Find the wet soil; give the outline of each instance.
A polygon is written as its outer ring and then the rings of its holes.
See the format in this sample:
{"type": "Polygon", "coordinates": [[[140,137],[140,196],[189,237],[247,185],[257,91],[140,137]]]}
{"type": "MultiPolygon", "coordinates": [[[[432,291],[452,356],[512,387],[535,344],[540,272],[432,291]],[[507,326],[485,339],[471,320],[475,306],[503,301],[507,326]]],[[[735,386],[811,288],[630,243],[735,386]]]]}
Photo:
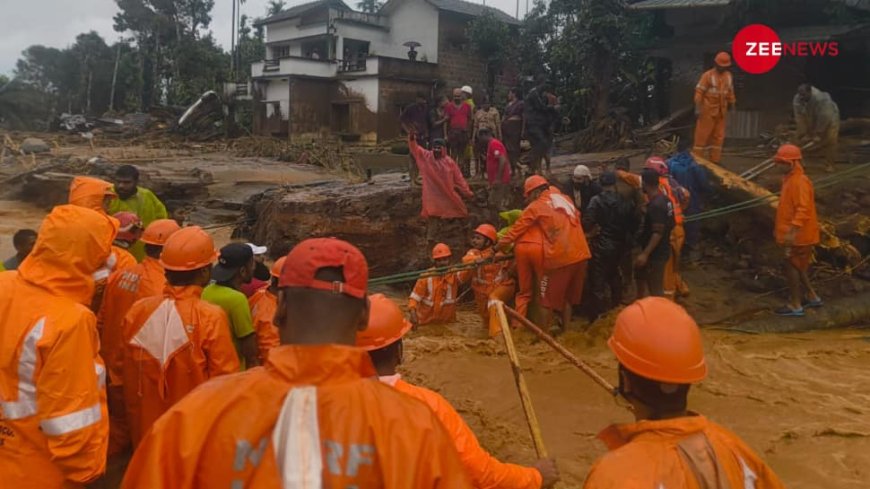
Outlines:
{"type": "MultiPolygon", "coordinates": [[[[759,453],[790,488],[861,488],[870,486],[870,378],[864,373],[870,357],[870,333],[859,330],[842,330],[789,335],[751,335],[705,330],[703,334],[710,369],[709,378],[690,392],[690,407],[734,431],[759,453]]],[[[467,310],[456,325],[423,327],[406,342],[405,377],[442,393],[460,411],[487,449],[502,460],[529,464],[536,459],[502,341],[483,339],[483,328],[477,315],[467,310]]],[[[592,462],[605,451],[594,436],[609,423],[631,421],[630,416],[607,393],[542,343],[534,343],[527,332],[516,335],[521,361],[550,454],[557,458],[567,487],[580,487],[592,462]]],[[[560,339],[571,351],[616,384],[616,364],[604,343],[611,326],[612,316],[590,327],[579,321],[560,339]]]]}

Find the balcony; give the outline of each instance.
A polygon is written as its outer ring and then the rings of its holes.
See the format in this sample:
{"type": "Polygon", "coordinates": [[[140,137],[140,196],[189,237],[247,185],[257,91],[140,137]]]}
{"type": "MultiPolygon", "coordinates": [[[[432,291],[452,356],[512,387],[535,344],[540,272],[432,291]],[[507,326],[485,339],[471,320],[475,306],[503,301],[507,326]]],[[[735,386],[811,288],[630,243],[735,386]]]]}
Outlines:
{"type": "Polygon", "coordinates": [[[353,23],[389,30],[389,22],[388,18],[380,15],[341,9],[330,9],[329,17],[332,24],[335,21],[341,21],[349,23],[353,23]]]}
{"type": "Polygon", "coordinates": [[[335,76],[337,72],[338,63],[333,60],[319,60],[308,58],[291,56],[278,59],[268,60],[252,64],[252,77],[256,78],[269,77],[281,77],[293,75],[326,78],[331,78],[335,76]]]}
{"type": "Polygon", "coordinates": [[[348,60],[316,60],[309,58],[291,56],[273,60],[266,60],[252,64],[252,78],[271,78],[293,76],[301,76],[321,78],[334,78],[340,75],[347,77],[378,74],[378,69],[380,58],[373,56],[348,60]]]}

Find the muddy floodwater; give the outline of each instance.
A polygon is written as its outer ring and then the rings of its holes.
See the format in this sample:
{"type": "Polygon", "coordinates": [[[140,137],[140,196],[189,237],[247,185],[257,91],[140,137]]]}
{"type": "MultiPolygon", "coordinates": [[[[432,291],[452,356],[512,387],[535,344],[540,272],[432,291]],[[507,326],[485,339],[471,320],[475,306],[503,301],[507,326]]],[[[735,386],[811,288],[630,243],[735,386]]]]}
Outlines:
{"type": "MultiPolygon", "coordinates": [[[[870,331],[852,329],[787,335],[754,335],[707,330],[703,331],[710,377],[690,392],[690,407],[733,430],[764,458],[789,488],[870,488],[870,375],[870,331]]],[[[483,339],[483,329],[474,313],[461,313],[459,325],[421,327],[406,344],[406,378],[441,392],[454,404],[478,435],[483,445],[504,461],[531,463],[536,458],[502,342],[483,339]]],[[[607,424],[633,419],[604,390],[542,343],[533,343],[529,334],[516,335],[522,364],[550,455],[557,458],[567,487],[580,487],[591,464],[605,449],[594,437],[607,424]]],[[[591,334],[572,331],[560,339],[565,345],[615,384],[616,364],[604,342],[610,326],[606,320],[597,322],[591,334]]]]}

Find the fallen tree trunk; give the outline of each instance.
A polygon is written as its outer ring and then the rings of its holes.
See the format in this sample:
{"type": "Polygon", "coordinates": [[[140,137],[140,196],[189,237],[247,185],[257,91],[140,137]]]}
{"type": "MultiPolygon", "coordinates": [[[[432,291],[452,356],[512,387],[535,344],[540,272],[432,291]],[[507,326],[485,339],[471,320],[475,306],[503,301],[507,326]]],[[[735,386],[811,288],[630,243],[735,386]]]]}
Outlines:
{"type": "Polygon", "coordinates": [[[823,329],[833,329],[851,327],[870,321],[870,293],[865,292],[857,295],[826,302],[825,306],[819,309],[809,309],[805,317],[778,317],[766,312],[763,316],[742,323],[732,328],[722,328],[761,333],[780,333],[799,332],[823,329]]]}

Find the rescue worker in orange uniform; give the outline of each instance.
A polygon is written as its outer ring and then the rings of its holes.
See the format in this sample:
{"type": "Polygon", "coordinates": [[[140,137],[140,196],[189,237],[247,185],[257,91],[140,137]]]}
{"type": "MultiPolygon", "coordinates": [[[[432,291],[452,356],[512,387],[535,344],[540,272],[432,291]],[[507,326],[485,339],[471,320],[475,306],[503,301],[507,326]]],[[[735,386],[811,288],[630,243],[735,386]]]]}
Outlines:
{"type": "Polygon", "coordinates": [[[468,251],[462,260],[464,264],[479,264],[476,268],[461,272],[460,277],[463,283],[470,281],[479,313],[484,322],[488,323],[488,330],[491,337],[495,336],[501,331],[496,310],[489,307],[493,301],[509,302],[516,292],[516,288],[511,269],[511,261],[504,258],[504,254],[496,252],[494,245],[498,240],[497,231],[491,224],[482,224],[476,228],[471,238],[472,249],[468,251]],[[487,260],[492,262],[484,264],[487,260]]]}
{"type": "MultiPolygon", "coordinates": [[[[107,209],[112,201],[116,196],[111,183],[97,178],[84,176],[75,176],[71,182],[69,194],[69,204],[87,208],[107,215],[107,209]]],[[[100,310],[103,293],[108,277],[113,271],[127,269],[137,264],[135,258],[131,261],[132,256],[125,250],[113,244],[111,253],[103,267],[95,272],[94,277],[96,284],[91,306],[92,311],[96,312],[100,310]]]]}
{"type": "Polygon", "coordinates": [[[788,316],[804,316],[804,308],[815,308],[823,306],[823,302],[812,286],[807,273],[813,254],[813,247],[820,242],[820,232],[815,203],[813,184],[805,174],[802,164],[802,154],[800,148],[794,145],[788,144],[780,146],[773,160],[786,172],[784,177],[777,209],[774,234],[777,244],[785,249],[785,271],[790,293],[788,304],[776,310],[777,315],[788,316]],[[801,295],[801,284],[806,290],[806,296],[801,295]]]}
{"type": "MultiPolygon", "coordinates": [[[[542,230],[539,226],[533,224],[527,219],[523,220],[521,216],[526,215],[525,209],[502,237],[498,240],[496,248],[506,252],[512,244],[517,270],[518,291],[515,300],[517,312],[524,316],[528,316],[528,310],[533,298],[534,293],[544,275],[544,257],[543,244],[544,238],[542,230]]],[[[545,178],[538,175],[533,175],[524,180],[524,197],[528,203],[532,203],[549,184],[545,178]]]]}
{"type": "Polygon", "coordinates": [[[366,328],[370,311],[367,298],[368,266],[361,252],[347,242],[331,238],[302,240],[287,256],[279,281],[278,306],[275,317],[283,345],[271,350],[264,367],[212,380],[183,399],[155,424],[133,457],[124,482],[124,488],[181,487],[187,488],[242,487],[250,489],[289,487],[377,488],[392,489],[425,488],[471,488],[451,439],[428,407],[379,382],[368,354],[355,346],[357,331],[366,328]]]}
{"type": "Polygon", "coordinates": [[[663,287],[665,297],[673,300],[678,296],[688,296],[690,292],[689,286],[682,278],[680,272],[681,252],[685,242],[684,214],[683,210],[689,206],[690,193],[670,176],[667,164],[661,157],[654,156],[647,159],[644,167],[658,172],[661,191],[672,204],[674,212],[674,226],[671,231],[669,239],[671,253],[665,268],[663,287]]]}
{"type": "Polygon", "coordinates": [[[114,214],[113,217],[118,220],[120,225],[118,233],[114,242],[114,248],[117,259],[117,264],[112,271],[119,271],[131,269],[137,265],[137,260],[129,250],[131,246],[138,242],[143,232],[142,223],[138,216],[131,212],[122,211],[114,214]]]}
{"type": "Polygon", "coordinates": [[[432,410],[454,442],[463,465],[475,488],[482,489],[535,489],[553,486],[559,479],[559,473],[554,461],[548,459],[540,460],[533,468],[501,462],[491,455],[481,446],[472,430],[445,398],[433,391],[404,381],[397,370],[403,359],[403,346],[402,337],[413,327],[404,317],[397,304],[382,294],[376,294],[369,297],[371,311],[367,328],[357,333],[356,345],[368,352],[381,382],[391,386],[400,392],[423,402],[432,410]]]}
{"type": "Polygon", "coordinates": [[[725,136],[726,114],[729,108],[734,109],[736,102],[734,91],[732,75],[728,69],[731,65],[731,56],[726,52],[719,52],[715,58],[715,67],[703,73],[696,86],[694,95],[695,113],[697,118],[694,136],[694,146],[692,152],[696,155],[709,158],[713,163],[720,164],[722,149],[725,136]]]}
{"type": "Polygon", "coordinates": [[[270,284],[257,290],[248,300],[253,322],[253,327],[256,333],[259,357],[261,364],[265,364],[268,353],[272,348],[279,346],[280,340],[277,329],[273,321],[277,305],[278,282],[286,257],[280,257],[273,265],[270,270],[271,280],[270,284]]]}
{"type": "Polygon", "coordinates": [[[144,243],[145,259],[129,270],[114,271],[110,276],[104,292],[104,296],[97,319],[97,323],[100,334],[100,353],[106,364],[108,372],[108,387],[110,426],[110,439],[109,452],[110,456],[123,450],[129,443],[129,436],[123,406],[123,392],[121,379],[123,372],[123,319],[136,301],[143,298],[162,294],[166,283],[165,272],[159,261],[159,257],[167,238],[180,229],[176,221],[169,219],[161,219],[153,222],[145,229],[140,241],[144,243]]]}
{"type": "MultiPolygon", "coordinates": [[[[456,321],[456,302],[461,282],[461,272],[449,272],[438,274],[434,272],[423,275],[417,280],[409,298],[408,306],[411,323],[415,326],[437,323],[450,323],[456,321]]],[[[449,267],[453,253],[447,244],[441,243],[437,243],[432,250],[432,257],[435,268],[449,267]]]]}
{"type": "Polygon", "coordinates": [[[631,405],[637,422],[611,425],[598,435],[610,451],[595,462],[585,482],[584,489],[685,488],[735,488],[774,489],[785,488],[778,478],[757,454],[733,433],[703,416],[687,409],[687,396],[691,385],[703,380],[707,373],[700,331],[696,323],[682,307],[662,297],[647,297],[627,307],[618,315],[608,345],[619,362],[619,392],[631,405]]]}
{"type": "Polygon", "coordinates": [[[122,377],[124,404],[133,447],[137,446],[152,424],[168,409],[196,387],[211,378],[239,371],[240,365],[230,334],[227,316],[222,309],[200,299],[203,287],[210,281],[211,265],[217,256],[212,238],[199,227],[193,226],[176,231],[166,241],[160,256],[160,263],[166,271],[167,284],[162,294],[145,298],[135,303],[126,316],[123,325],[124,343],[122,377]]]}
{"type": "Polygon", "coordinates": [[[43,221],[33,250],[15,272],[0,272],[0,422],[0,486],[17,489],[76,488],[96,480],[105,470],[109,428],[105,392],[105,367],[98,353],[99,345],[95,315],[88,309],[95,286],[93,275],[108,259],[118,223],[104,214],[72,205],[55,206],[43,221]]]}
{"type": "MultiPolygon", "coordinates": [[[[540,235],[542,239],[540,268],[543,272],[540,283],[541,291],[541,303],[548,311],[548,317],[551,311],[556,311],[560,329],[564,329],[570,320],[573,306],[581,301],[587,263],[591,255],[580,221],[580,214],[570,199],[549,184],[542,176],[531,176],[526,181],[524,187],[529,204],[510,230],[499,242],[499,248],[504,249],[527,232],[540,235]]],[[[524,294],[524,283],[521,275],[520,294],[524,294]]],[[[517,305],[519,311],[520,296],[518,294],[517,305]]],[[[545,327],[549,325],[549,316],[545,322],[545,327]]],[[[520,268],[518,255],[518,272],[520,268]]]]}

